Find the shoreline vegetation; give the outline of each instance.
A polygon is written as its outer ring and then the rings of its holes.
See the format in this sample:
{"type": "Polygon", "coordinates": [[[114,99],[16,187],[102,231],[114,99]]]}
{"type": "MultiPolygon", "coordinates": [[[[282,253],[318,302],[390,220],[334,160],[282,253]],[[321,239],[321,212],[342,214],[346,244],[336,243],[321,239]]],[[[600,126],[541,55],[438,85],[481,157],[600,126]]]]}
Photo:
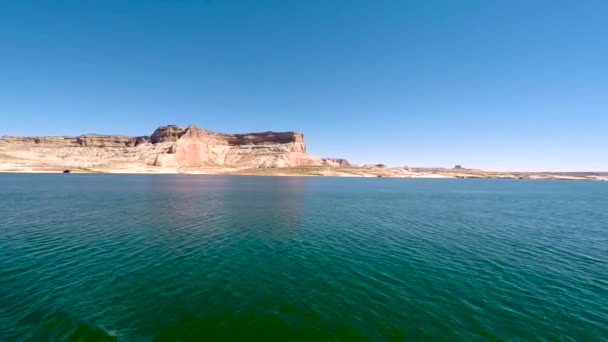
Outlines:
{"type": "Polygon", "coordinates": [[[475,169],[421,168],[389,167],[385,166],[351,166],[347,167],[311,166],[267,168],[209,167],[185,168],[170,168],[166,167],[122,165],[91,167],[75,167],[29,166],[14,164],[0,164],[0,173],[61,173],[67,168],[73,173],[143,174],[192,174],[225,175],[272,176],[319,176],[342,177],[376,177],[399,178],[476,178],[499,179],[539,179],[562,180],[585,180],[608,181],[608,172],[517,172],[491,171],[475,169]]]}

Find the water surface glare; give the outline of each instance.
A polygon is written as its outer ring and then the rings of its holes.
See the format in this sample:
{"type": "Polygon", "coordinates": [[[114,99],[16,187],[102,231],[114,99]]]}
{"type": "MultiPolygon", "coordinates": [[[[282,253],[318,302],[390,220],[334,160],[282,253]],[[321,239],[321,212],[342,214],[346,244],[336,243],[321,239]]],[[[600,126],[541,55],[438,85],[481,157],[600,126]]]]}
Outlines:
{"type": "Polygon", "coordinates": [[[608,182],[511,180],[211,176],[185,175],[0,174],[0,341],[97,340],[144,341],[201,340],[239,340],[290,341],[359,340],[382,341],[420,340],[481,341],[487,340],[608,341],[608,182]]]}

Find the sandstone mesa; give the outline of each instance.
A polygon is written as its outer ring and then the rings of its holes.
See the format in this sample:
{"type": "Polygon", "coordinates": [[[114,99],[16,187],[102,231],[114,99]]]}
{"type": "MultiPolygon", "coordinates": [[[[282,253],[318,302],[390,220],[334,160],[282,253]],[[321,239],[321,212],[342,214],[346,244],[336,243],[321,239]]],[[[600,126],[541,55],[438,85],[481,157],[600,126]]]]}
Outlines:
{"type": "Polygon", "coordinates": [[[323,165],[332,166],[348,166],[349,162],[343,159],[320,158],[307,154],[303,133],[297,132],[269,132],[238,134],[226,134],[209,131],[193,125],[183,128],[173,125],[159,127],[149,136],[126,136],[89,134],[72,137],[68,136],[46,136],[36,137],[4,136],[0,141],[0,160],[10,161],[14,164],[65,168],[104,168],[149,167],[170,168],[178,170],[211,167],[238,168],[274,168],[323,165]]]}

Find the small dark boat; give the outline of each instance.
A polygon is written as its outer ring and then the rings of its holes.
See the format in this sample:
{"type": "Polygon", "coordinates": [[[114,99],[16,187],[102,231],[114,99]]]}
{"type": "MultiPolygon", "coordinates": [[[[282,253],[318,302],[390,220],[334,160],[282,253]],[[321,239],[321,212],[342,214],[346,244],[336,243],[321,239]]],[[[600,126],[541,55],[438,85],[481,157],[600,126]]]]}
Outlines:
{"type": "Polygon", "coordinates": [[[67,169],[65,171],[64,169],[62,173],[67,174],[67,173],[71,173],[71,170],[67,169]]]}

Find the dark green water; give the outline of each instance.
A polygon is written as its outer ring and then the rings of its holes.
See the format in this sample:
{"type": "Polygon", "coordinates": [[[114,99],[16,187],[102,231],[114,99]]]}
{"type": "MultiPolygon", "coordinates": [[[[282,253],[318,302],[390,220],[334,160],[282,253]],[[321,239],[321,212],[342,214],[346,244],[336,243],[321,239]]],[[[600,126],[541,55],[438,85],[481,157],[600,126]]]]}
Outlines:
{"type": "Polygon", "coordinates": [[[0,174],[0,340],[119,340],[123,341],[224,340],[299,341],[350,340],[392,341],[413,340],[606,341],[608,337],[608,182],[527,181],[521,180],[379,179],[121,175],[32,175],[0,174]]]}

